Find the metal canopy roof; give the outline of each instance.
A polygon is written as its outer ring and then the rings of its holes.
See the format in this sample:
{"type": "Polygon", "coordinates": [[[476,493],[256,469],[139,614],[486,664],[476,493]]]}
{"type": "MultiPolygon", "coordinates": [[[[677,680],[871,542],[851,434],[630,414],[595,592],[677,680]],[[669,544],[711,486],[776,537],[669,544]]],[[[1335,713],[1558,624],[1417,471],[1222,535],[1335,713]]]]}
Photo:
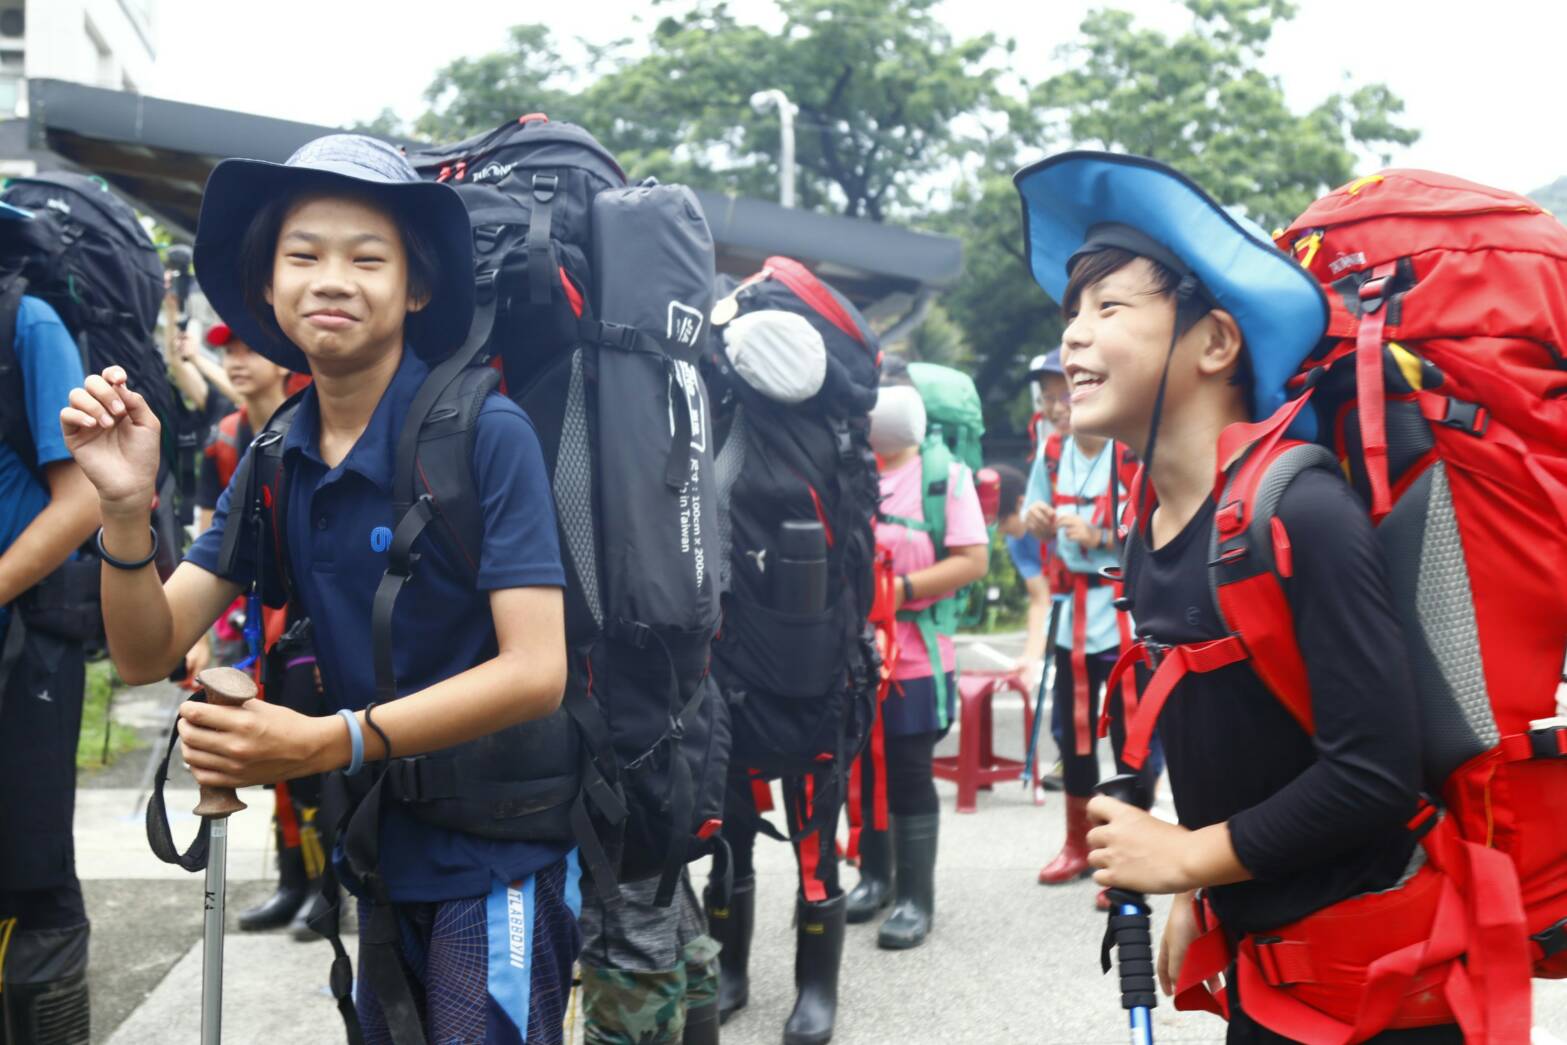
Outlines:
{"type": "MultiPolygon", "coordinates": [[[[336,129],[46,79],[29,81],[28,146],[102,177],[160,220],[187,234],[194,232],[206,177],[222,158],[241,156],[282,162],[302,143],[336,129]]],[[[740,277],[755,271],[766,256],[782,253],[805,262],[859,304],[885,316],[956,282],[963,267],[961,245],[957,239],[853,218],[790,209],[762,200],[698,191],[719,248],[719,271],[740,277]]]]}

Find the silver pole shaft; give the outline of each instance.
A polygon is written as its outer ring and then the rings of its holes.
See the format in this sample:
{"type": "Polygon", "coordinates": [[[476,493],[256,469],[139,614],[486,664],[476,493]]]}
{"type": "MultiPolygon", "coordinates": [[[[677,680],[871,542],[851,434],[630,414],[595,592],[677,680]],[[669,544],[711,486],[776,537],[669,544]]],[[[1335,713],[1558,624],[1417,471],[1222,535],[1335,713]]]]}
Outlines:
{"type": "Polygon", "coordinates": [[[205,883],[205,899],[201,1031],[201,1045],[221,1045],[223,945],[224,939],[227,817],[212,818],[205,883]]]}

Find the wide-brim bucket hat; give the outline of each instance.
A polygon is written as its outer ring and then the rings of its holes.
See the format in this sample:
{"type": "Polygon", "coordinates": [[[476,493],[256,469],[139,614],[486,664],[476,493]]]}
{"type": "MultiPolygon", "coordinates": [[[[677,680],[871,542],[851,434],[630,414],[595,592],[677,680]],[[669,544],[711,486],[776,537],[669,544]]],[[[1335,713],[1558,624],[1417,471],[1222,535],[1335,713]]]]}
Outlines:
{"type": "Polygon", "coordinates": [[[1315,280],[1253,223],[1221,206],[1186,176],[1162,163],[1140,156],[1081,150],[1060,153],[1020,170],[1013,179],[1022,201],[1026,254],[1034,280],[1059,303],[1068,285],[1070,260],[1097,227],[1120,225],[1139,231],[1181,261],[1201,283],[1203,296],[1235,318],[1246,344],[1253,372],[1251,404],[1258,418],[1272,414],[1287,399],[1286,383],[1326,333],[1329,303],[1315,280]]]}
{"type": "Polygon", "coordinates": [[[362,135],[339,134],[321,137],[305,144],[283,164],[247,159],[225,159],[211,173],[204,192],[194,252],[196,275],[214,310],[251,349],[293,371],[308,372],[306,355],[282,334],[274,321],[253,315],[245,303],[239,263],[241,241],[258,212],[279,195],[315,191],[346,191],[380,200],[423,231],[437,257],[430,303],[422,311],[408,314],[408,342],[423,359],[434,362],[448,355],[465,339],[474,313],[475,289],[472,238],[467,212],[456,192],[447,185],[422,181],[399,150],[384,142],[362,135]]]}

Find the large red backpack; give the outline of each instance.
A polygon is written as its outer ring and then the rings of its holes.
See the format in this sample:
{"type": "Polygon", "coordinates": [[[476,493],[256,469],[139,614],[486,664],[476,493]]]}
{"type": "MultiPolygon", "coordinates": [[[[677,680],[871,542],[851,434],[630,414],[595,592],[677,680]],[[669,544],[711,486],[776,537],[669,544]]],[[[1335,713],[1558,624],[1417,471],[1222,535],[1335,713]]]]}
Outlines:
{"type": "MultiPolygon", "coordinates": [[[[1395,938],[1404,890],[1346,901],[1302,920],[1296,939],[1248,941],[1236,956],[1248,1012],[1302,1042],[1356,1042],[1420,1009],[1416,998],[1443,998],[1471,1041],[1528,1042],[1528,976],[1567,978],[1567,722],[1555,704],[1567,641],[1567,227],[1523,197],[1430,172],[1392,170],[1351,183],[1319,200],[1276,239],[1322,283],[1332,308],[1327,336],[1295,379],[1296,398],[1266,422],[1234,426],[1221,437],[1211,560],[1215,597],[1231,638],[1170,651],[1147,690],[1127,747],[1145,747],[1160,708],[1181,675],[1247,660],[1305,730],[1313,731],[1310,696],[1283,584],[1291,574],[1291,540],[1322,540],[1328,535],[1287,533],[1274,511],[1288,481],[1303,468],[1325,467],[1347,476],[1378,528],[1393,598],[1406,638],[1420,704],[1425,780],[1446,813],[1426,806],[1410,827],[1423,831],[1428,864],[1448,883],[1429,937],[1393,954],[1349,955],[1366,947],[1330,924],[1335,912],[1375,920],[1395,938]],[[1361,983],[1337,983],[1358,960],[1361,983]]],[[[1224,999],[1203,997],[1200,976],[1232,958],[1215,939],[1189,957],[1177,1006],[1224,1010],[1224,999]]]]}

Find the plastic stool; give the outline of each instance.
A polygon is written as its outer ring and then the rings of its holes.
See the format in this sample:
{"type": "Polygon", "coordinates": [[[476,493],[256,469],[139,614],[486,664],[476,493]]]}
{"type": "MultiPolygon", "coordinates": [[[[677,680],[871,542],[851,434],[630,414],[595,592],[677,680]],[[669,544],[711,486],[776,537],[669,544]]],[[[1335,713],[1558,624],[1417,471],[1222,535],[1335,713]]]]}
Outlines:
{"type": "MultiPolygon", "coordinates": [[[[977,791],[989,790],[995,782],[1019,782],[1024,766],[1023,760],[995,756],[993,747],[992,698],[999,692],[1015,692],[1023,703],[1025,745],[1033,727],[1033,710],[1024,681],[1018,672],[963,671],[958,677],[959,717],[959,754],[955,757],[938,757],[933,760],[933,775],[937,778],[956,782],[958,786],[956,811],[961,814],[977,812],[977,791]]],[[[1039,785],[1039,767],[1036,758],[1031,791],[1036,792],[1039,785]]]]}

